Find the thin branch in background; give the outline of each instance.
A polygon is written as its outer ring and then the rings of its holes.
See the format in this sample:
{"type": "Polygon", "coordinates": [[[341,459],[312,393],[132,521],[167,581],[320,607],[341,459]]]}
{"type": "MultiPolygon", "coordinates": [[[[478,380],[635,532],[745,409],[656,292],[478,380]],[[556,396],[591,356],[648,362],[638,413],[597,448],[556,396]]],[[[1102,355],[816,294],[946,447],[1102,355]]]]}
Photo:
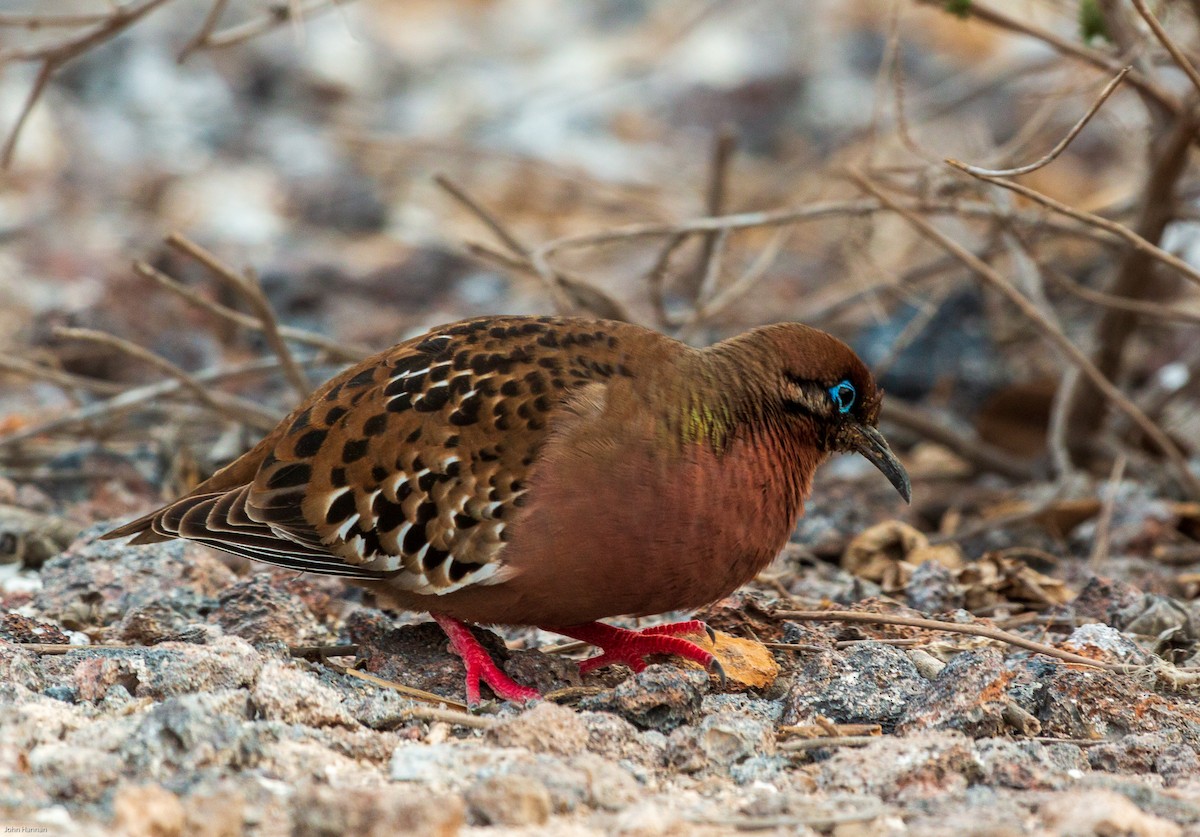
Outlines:
{"type": "Polygon", "coordinates": [[[0,357],[0,371],[36,380],[44,380],[66,390],[82,389],[102,395],[115,395],[127,389],[120,384],[73,374],[56,368],[14,357],[0,357]]]}
{"type": "Polygon", "coordinates": [[[903,428],[942,446],[982,471],[996,473],[1018,482],[1027,482],[1033,479],[1034,473],[1032,467],[1013,457],[1011,453],[999,449],[979,439],[963,435],[942,423],[915,406],[894,397],[885,399],[881,420],[903,428]]]}
{"type": "Polygon", "coordinates": [[[560,277],[555,273],[541,270],[532,258],[532,251],[522,242],[491,212],[480,204],[461,187],[447,176],[439,174],[434,176],[434,182],[483,223],[496,237],[503,244],[523,262],[528,264],[533,274],[542,280],[556,307],[561,312],[566,313],[573,310],[573,305],[562,286],[560,277]]]}
{"type": "Polygon", "coordinates": [[[211,33],[196,44],[191,51],[220,49],[244,43],[288,23],[296,24],[307,18],[310,19],[318,14],[337,9],[354,0],[312,0],[306,3],[295,2],[274,2],[268,5],[266,12],[257,18],[211,33]]]}
{"type": "Polygon", "coordinates": [[[725,254],[727,250],[730,232],[726,230],[720,230],[711,234],[711,244],[703,264],[704,268],[703,275],[696,293],[693,311],[698,311],[704,307],[705,303],[713,298],[720,283],[725,254]]]}
{"type": "Polygon", "coordinates": [[[647,286],[655,318],[659,327],[664,329],[677,327],[679,323],[675,322],[666,309],[666,279],[670,269],[671,258],[680,247],[687,242],[689,235],[681,233],[670,237],[661,248],[653,265],[646,275],[645,282],[647,286]]]}
{"type": "Polygon", "coordinates": [[[147,0],[140,5],[127,8],[116,8],[112,13],[85,31],[58,43],[44,46],[15,49],[0,53],[0,68],[14,61],[36,61],[41,63],[33,85],[4,144],[0,150],[0,168],[9,168],[15,149],[28,118],[53,74],[75,58],[99,44],[112,38],[169,0],[147,0]]]}
{"type": "MultiPolygon", "coordinates": [[[[1031,23],[1022,18],[1012,16],[977,0],[963,6],[963,16],[974,18],[1007,31],[1025,35],[1045,43],[1061,54],[1071,57],[1097,68],[1114,74],[1123,70],[1123,64],[1103,51],[1086,47],[1076,40],[1067,38],[1031,23]]],[[[1135,69],[1127,75],[1129,84],[1137,88],[1159,106],[1173,114],[1178,114],[1182,109],[1180,102],[1169,92],[1135,69]]],[[[945,8],[944,0],[916,0],[920,3],[945,8]]]]}
{"type": "Polygon", "coordinates": [[[1058,270],[1050,269],[1044,272],[1057,285],[1068,293],[1080,299],[1097,305],[1129,311],[1170,322],[1180,322],[1200,325],[1200,313],[1159,303],[1128,299],[1088,288],[1076,282],[1058,270]]]}
{"type": "Polygon", "coordinates": [[[1175,470],[1177,479],[1192,496],[1200,497],[1200,482],[1191,472],[1186,459],[1174,442],[1109,380],[1076,345],[1042,315],[1035,305],[1008,282],[995,270],[935,227],[927,220],[902,207],[858,173],[851,171],[850,176],[864,191],[876,197],[903,217],[923,235],[956,257],[988,285],[1002,294],[1073,364],[1079,368],[1083,375],[1115,406],[1129,417],[1167,458],[1175,470]]]}
{"type": "Polygon", "coordinates": [[[1071,458],[1067,438],[1069,424],[1068,420],[1072,396],[1078,383],[1079,371],[1076,367],[1068,368],[1059,383],[1052,402],[1047,429],[1047,448],[1053,473],[1060,481],[1068,477],[1075,471],[1071,458]]]}
{"type": "MultiPolygon", "coordinates": [[[[713,143],[708,170],[708,178],[705,193],[705,213],[709,218],[723,215],[726,206],[731,165],[737,146],[737,134],[731,126],[725,125],[718,130],[713,143]]],[[[715,289],[715,283],[720,277],[722,260],[727,243],[728,231],[714,230],[703,233],[700,255],[690,283],[690,288],[693,306],[698,306],[711,296],[715,289]]]]}
{"type": "Polygon", "coordinates": [[[700,325],[712,321],[756,286],[777,258],[791,231],[785,228],[775,229],[771,238],[759,252],[754,261],[738,279],[728,284],[709,300],[702,302],[688,315],[680,329],[680,338],[686,340],[692,338],[700,325]]]}
{"type": "Polygon", "coordinates": [[[214,412],[231,420],[263,430],[273,429],[279,417],[254,402],[208,388],[192,375],[168,360],[138,345],[108,333],[89,329],[60,327],[54,330],[55,335],[64,339],[87,341],[112,348],[128,356],[153,367],[167,376],[176,380],[202,404],[214,412]]]}
{"type": "Polygon", "coordinates": [[[23,28],[34,30],[57,28],[75,28],[102,23],[106,21],[111,17],[111,13],[64,15],[54,15],[9,13],[0,13],[0,28],[23,28]]]}
{"type": "MultiPolygon", "coordinates": [[[[156,283],[161,287],[179,296],[188,302],[222,319],[241,327],[261,333],[265,328],[259,319],[216,302],[143,261],[133,263],[135,273],[156,283]]],[[[338,340],[313,332],[280,324],[278,331],[281,337],[299,344],[322,350],[333,360],[356,362],[375,352],[372,348],[338,340]]]]}
{"type": "Polygon", "coordinates": [[[1200,74],[1178,45],[1170,36],[1147,6],[1144,0],[1131,0],[1134,7],[1175,62],[1186,75],[1199,93],[1200,91],[1200,74]]]}
{"type": "Polygon", "coordinates": [[[1029,187],[999,178],[972,172],[969,166],[956,160],[948,159],[947,164],[983,181],[1017,193],[1054,211],[1082,222],[1099,228],[1120,238],[1148,256],[1174,269],[1190,281],[1200,286],[1200,272],[1183,260],[1156,245],[1125,225],[1088,211],[1073,208],[1029,187]]]}
{"type": "Polygon", "coordinates": [[[203,48],[215,30],[228,4],[228,0],[213,0],[213,1],[200,28],[180,51],[177,57],[177,63],[182,64],[196,51],[203,48]]]}
{"type": "MultiPolygon", "coordinates": [[[[110,398],[89,404],[69,412],[0,436],[0,449],[11,447],[32,438],[89,423],[178,393],[184,389],[184,385],[180,380],[172,379],[126,390],[110,398]]],[[[214,383],[248,375],[279,371],[280,363],[277,358],[270,357],[232,366],[214,367],[192,373],[191,377],[203,383],[214,383]]],[[[274,417],[274,423],[281,419],[282,415],[274,417]]]]}
{"type": "Polygon", "coordinates": [[[1118,454],[1112,469],[1096,526],[1096,532],[1089,563],[1093,572],[1100,572],[1109,555],[1111,527],[1121,481],[1124,475],[1127,459],[1123,454],[1118,454]]]}
{"type": "Polygon", "coordinates": [[[1040,169],[1060,156],[1063,152],[1090,121],[1131,71],[1132,67],[1126,65],[1105,87],[1099,96],[1084,115],[1048,153],[1034,162],[1022,166],[999,170],[992,170],[959,163],[956,167],[975,176],[996,177],[1007,177],[1026,174],[1040,169]]]}
{"type": "Polygon", "coordinates": [[[201,263],[215,275],[228,283],[248,301],[261,325],[264,336],[268,344],[279,359],[285,376],[302,400],[311,392],[312,386],[280,334],[278,320],[272,307],[255,276],[248,274],[243,276],[232,270],[213,254],[178,233],[171,233],[166,239],[167,244],[201,263]]]}

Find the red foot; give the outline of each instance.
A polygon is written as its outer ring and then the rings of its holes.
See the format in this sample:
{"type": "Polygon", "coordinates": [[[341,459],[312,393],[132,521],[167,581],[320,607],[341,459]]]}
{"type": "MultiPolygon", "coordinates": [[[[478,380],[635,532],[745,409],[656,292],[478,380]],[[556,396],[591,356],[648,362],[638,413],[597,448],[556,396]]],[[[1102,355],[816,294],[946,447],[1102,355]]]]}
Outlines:
{"type": "Polygon", "coordinates": [[[480,701],[480,684],[481,678],[500,699],[523,703],[540,698],[540,693],[535,689],[520,685],[507,676],[495,663],[465,623],[444,615],[430,614],[448,636],[453,650],[463,660],[466,670],[466,692],[468,705],[475,707],[480,701]]]}
{"type": "Polygon", "coordinates": [[[579,664],[581,674],[615,663],[622,663],[638,673],[647,667],[645,657],[654,654],[670,654],[694,661],[708,669],[717,672],[724,681],[724,673],[719,662],[710,652],[678,636],[708,632],[711,637],[713,633],[701,620],[682,622],[655,626],[637,631],[624,629],[598,622],[574,626],[545,628],[549,630],[599,647],[604,652],[579,664]]]}

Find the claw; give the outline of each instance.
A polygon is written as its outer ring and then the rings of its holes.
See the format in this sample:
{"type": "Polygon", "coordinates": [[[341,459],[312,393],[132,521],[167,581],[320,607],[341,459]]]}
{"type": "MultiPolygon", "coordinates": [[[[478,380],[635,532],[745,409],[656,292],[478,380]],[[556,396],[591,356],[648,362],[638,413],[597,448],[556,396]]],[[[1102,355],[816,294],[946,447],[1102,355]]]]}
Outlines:
{"type": "Polygon", "coordinates": [[[716,631],[710,626],[706,623],[703,624],[704,629],[708,636],[710,640],[715,646],[717,637],[716,631]]]}
{"type": "Polygon", "coordinates": [[[721,691],[724,691],[727,685],[727,677],[723,666],[714,655],[707,667],[710,673],[715,673],[718,677],[721,691]]]}

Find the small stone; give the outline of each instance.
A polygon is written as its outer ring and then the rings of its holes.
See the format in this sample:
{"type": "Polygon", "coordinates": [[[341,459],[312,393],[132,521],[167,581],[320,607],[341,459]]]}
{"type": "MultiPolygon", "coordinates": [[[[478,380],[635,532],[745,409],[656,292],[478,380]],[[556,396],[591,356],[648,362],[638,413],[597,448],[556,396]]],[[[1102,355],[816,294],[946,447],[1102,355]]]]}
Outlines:
{"type": "Polygon", "coordinates": [[[473,822],[480,825],[499,825],[510,826],[541,825],[549,818],[551,809],[550,795],[544,784],[534,779],[510,774],[485,778],[467,791],[466,798],[473,822]]]}
{"type": "Polygon", "coordinates": [[[1108,625],[1097,623],[1089,623],[1076,628],[1063,644],[1065,649],[1079,653],[1090,658],[1116,662],[1145,663],[1145,654],[1137,645],[1122,632],[1108,625]]]}
{"type": "Polygon", "coordinates": [[[580,701],[580,709],[614,712],[640,728],[667,732],[684,724],[693,723],[699,718],[704,690],[708,684],[708,674],[702,671],[682,669],[668,665],[651,665],[641,672],[619,684],[616,688],[580,701]]]}
{"type": "Polygon", "coordinates": [[[868,642],[855,645],[849,652],[831,651],[805,654],[803,667],[799,670],[784,701],[783,723],[789,725],[807,723],[818,715],[838,723],[877,724],[890,731],[912,703],[930,687],[901,649],[881,643],[868,642]]]}
{"type": "Polygon", "coordinates": [[[316,727],[335,725],[353,727],[357,725],[343,704],[342,697],[338,691],[324,684],[314,675],[304,671],[294,663],[272,660],[264,665],[251,691],[251,700],[262,717],[287,723],[316,727]]]}
{"type": "Polygon", "coordinates": [[[1015,675],[1004,668],[1003,657],[995,650],[986,649],[981,651],[968,651],[956,655],[942,670],[926,691],[906,706],[897,726],[898,731],[907,732],[919,729],[936,729],[959,730],[973,737],[1000,736],[1006,731],[1005,707],[1013,702],[1005,690],[1015,675]]]}
{"type": "Polygon", "coordinates": [[[211,618],[228,634],[241,637],[253,643],[277,642],[301,644],[315,640],[319,633],[319,626],[313,614],[299,597],[272,586],[269,573],[258,573],[245,581],[232,585],[220,595],[217,608],[211,618]]]}
{"type": "Polygon", "coordinates": [[[543,702],[500,724],[488,731],[487,738],[496,745],[510,747],[523,747],[533,752],[543,752],[570,756],[586,751],[589,743],[589,731],[577,713],[568,708],[549,702],[543,702]]]}
{"type": "Polygon", "coordinates": [[[406,787],[342,788],[325,785],[313,785],[297,789],[292,805],[292,836],[297,837],[337,837],[352,834],[356,837],[394,837],[398,835],[411,835],[415,837],[455,837],[465,821],[465,809],[461,799],[406,787]]]}
{"type": "Polygon", "coordinates": [[[129,837],[174,837],[183,833],[186,818],[183,805],[177,796],[156,784],[126,786],[119,788],[113,800],[114,824],[117,831],[129,837]]]}
{"type": "Polygon", "coordinates": [[[1039,807],[1045,825],[1052,833],[1066,837],[1093,837],[1097,835],[1122,835],[1126,837],[1178,837],[1183,830],[1177,825],[1160,817],[1142,811],[1128,798],[1114,791],[1093,789],[1080,791],[1065,792],[1045,800],[1039,807]]]}

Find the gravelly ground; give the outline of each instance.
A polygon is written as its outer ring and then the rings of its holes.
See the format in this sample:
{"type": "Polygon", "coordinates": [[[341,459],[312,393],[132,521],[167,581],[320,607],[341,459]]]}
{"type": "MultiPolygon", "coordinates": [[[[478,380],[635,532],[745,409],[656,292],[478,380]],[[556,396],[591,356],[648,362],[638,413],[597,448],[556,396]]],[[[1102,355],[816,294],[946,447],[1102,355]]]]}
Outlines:
{"type": "MultiPolygon", "coordinates": [[[[383,614],[353,590],[288,573],[236,570],[205,548],[177,543],[138,547],[91,540],[103,526],[87,529],[66,551],[34,571],[9,575],[3,604],[9,609],[0,643],[0,818],[90,834],[729,834],[734,829],[780,834],[1200,834],[1200,703],[1149,681],[1058,662],[997,644],[930,636],[916,646],[897,640],[896,629],[793,622],[768,615],[782,606],[778,592],[743,592],[702,614],[718,629],[776,641],[781,674],[770,687],[720,694],[716,680],[666,661],[632,677],[623,668],[584,678],[581,688],[528,708],[491,704],[461,724],[454,709],[430,715],[428,704],[328,668],[320,660],[293,658],[288,646],[355,642],[366,671],[417,688],[461,699],[461,666],[434,625],[383,614]],[[856,741],[830,746],[789,734],[789,726],[862,724],[879,726],[864,746],[856,741]],[[104,648],[66,645],[67,653],[45,653],[45,645],[86,641],[134,647],[104,648]]],[[[505,649],[495,636],[508,673],[547,689],[581,684],[566,655],[505,649]]],[[[1145,653],[1127,634],[1096,622],[1079,625],[1062,645],[1106,660],[1137,660],[1145,653]]],[[[1095,580],[1078,601],[1091,610],[1117,610],[1144,596],[1127,585],[1095,580]]],[[[510,631],[508,646],[517,649],[539,638],[510,631]]]]}

